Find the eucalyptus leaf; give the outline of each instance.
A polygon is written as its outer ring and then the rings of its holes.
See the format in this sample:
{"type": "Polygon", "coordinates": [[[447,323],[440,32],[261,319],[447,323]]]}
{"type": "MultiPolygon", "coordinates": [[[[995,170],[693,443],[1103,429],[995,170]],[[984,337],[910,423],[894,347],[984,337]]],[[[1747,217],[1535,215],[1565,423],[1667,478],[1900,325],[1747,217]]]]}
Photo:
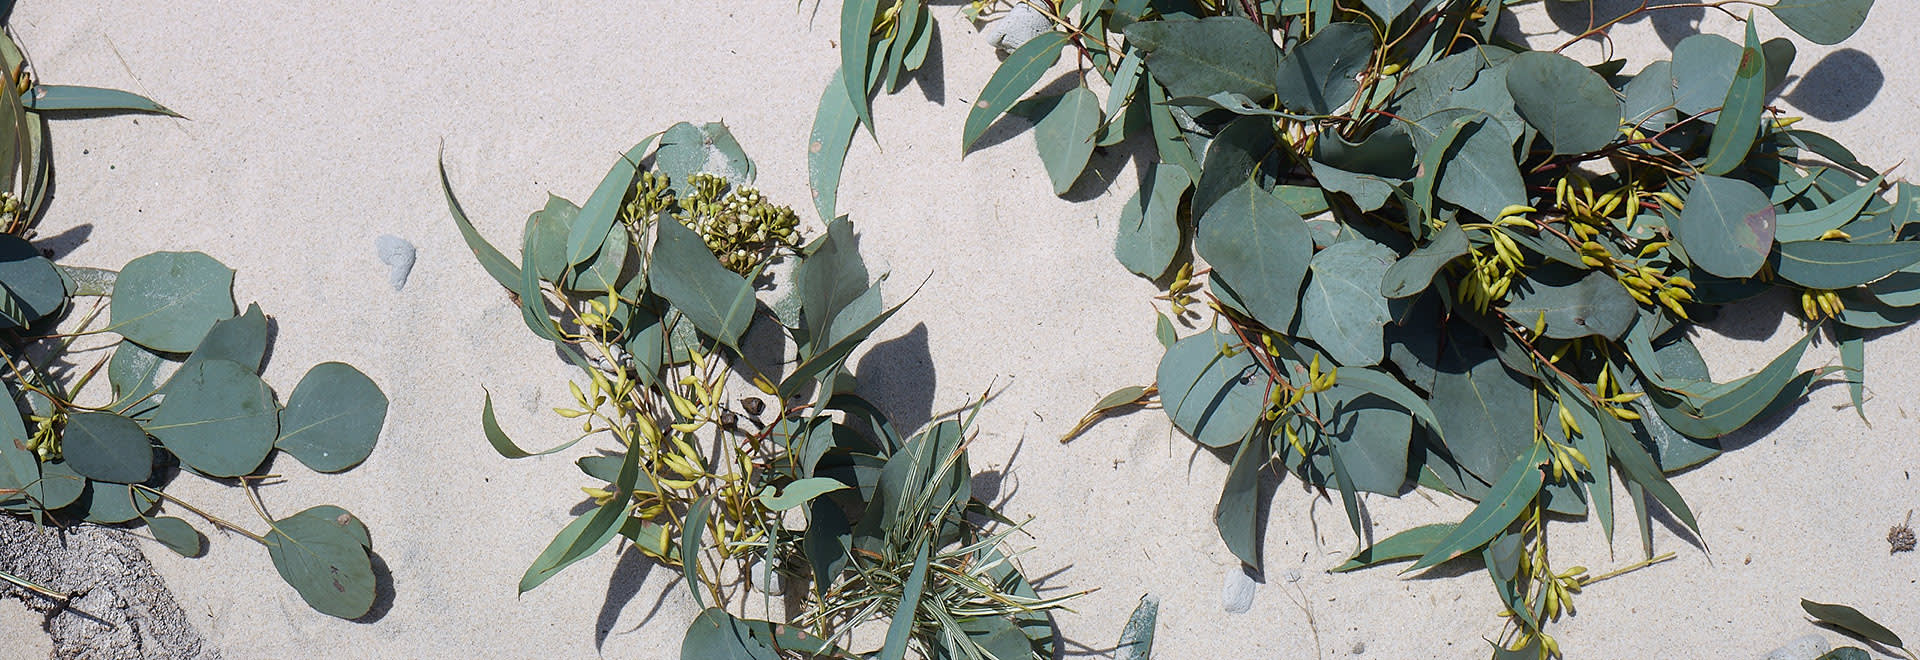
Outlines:
{"type": "Polygon", "coordinates": [[[1159,598],[1149,594],[1143,596],[1123,627],[1119,640],[1116,645],[1115,660],[1151,660],[1159,607],[1159,598]]]}
{"type": "Polygon", "coordinates": [[[68,466],[81,475],[95,480],[128,484],[146,481],[152,474],[154,453],[146,432],[134,421],[114,414],[94,412],[80,412],[69,415],[62,437],[63,456],[68,466]]]}
{"type": "Polygon", "coordinates": [[[310,369],[293,391],[280,415],[280,434],[274,446],[291,454],[303,464],[319,472],[337,472],[353,467],[370,455],[379,436],[388,409],[388,399],[376,383],[351,365],[328,361],[310,369]]]}
{"type": "MultiPolygon", "coordinates": [[[[1327,115],[1351,101],[1359,87],[1358,75],[1373,62],[1373,52],[1376,45],[1374,30],[1365,24],[1352,22],[1338,22],[1315,32],[1310,38],[1288,50],[1280,60],[1274,90],[1279,101],[1288,108],[1316,115],[1327,115]]],[[[1153,67],[1156,60],[1149,54],[1149,66],[1153,67]]],[[[1235,90],[1255,98],[1259,97],[1244,90],[1235,90]]],[[[1259,70],[1251,67],[1242,70],[1259,70]]]]}
{"type": "Polygon", "coordinates": [[[1821,45],[1833,45],[1844,41],[1855,33],[1864,23],[1875,0],[1776,0],[1769,8],[1776,18],[1801,36],[1821,45]]]}
{"type": "Polygon", "coordinates": [[[135,93],[114,89],[69,85],[36,85],[20,97],[22,105],[27,109],[38,112],[123,112],[146,113],[177,117],[181,115],[150,99],[135,93]]]}
{"type": "Polygon", "coordinates": [[[1827,604],[1801,599],[1801,606],[1808,614],[1821,622],[1831,624],[1863,639],[1897,648],[1904,648],[1904,644],[1900,637],[1881,624],[1868,617],[1852,606],[1841,604],[1827,604]]]}
{"type": "Polygon", "coordinates": [[[1745,161],[1758,130],[1768,91],[1767,63],[1751,16],[1746,25],[1746,40],[1709,144],[1707,159],[1700,169],[1707,175],[1724,175],[1732,171],[1745,161]]]}
{"type": "Polygon", "coordinates": [[[1124,267],[1140,276],[1156,279],[1167,273],[1180,248],[1181,236],[1179,221],[1181,200],[1193,184],[1183,169],[1162,163],[1153,167],[1152,175],[1144,180],[1141,187],[1122,209],[1116,239],[1115,255],[1124,267]]]}
{"type": "Polygon", "coordinates": [[[1545,475],[1541,464],[1547,457],[1544,445],[1535,444],[1515,458],[1492,488],[1488,496],[1438,543],[1422,555],[1408,571],[1418,570],[1434,566],[1485,545],[1518,518],[1542,487],[1545,475]]]}
{"type": "Polygon", "coordinates": [[[1707,272],[1724,278],[1743,278],[1754,275],[1765,262],[1773,242],[1776,225],[1775,211],[1768,197],[1752,184],[1742,180],[1703,175],[1697,178],[1685,199],[1685,206],[1678,223],[1671,227],[1695,264],[1707,272]]]}
{"type": "Polygon", "coordinates": [[[1065,195],[1081,174],[1094,148],[1102,118],[1100,111],[1100,98],[1085,86],[1079,86],[1067,92],[1051,112],[1035,126],[1035,141],[1056,195],[1065,195]]]}
{"type": "Polygon", "coordinates": [[[205,538],[186,521],[176,517],[163,516],[146,519],[148,529],[155,539],[172,551],[181,556],[190,558],[199,556],[205,551],[205,538]]]}
{"type": "Polygon", "coordinates": [[[1068,42],[1067,35],[1051,31],[1030,40],[1015,50],[995,71],[969,112],[963,129],[962,153],[969,151],[991,125],[1033,87],[1055,63],[1068,42]]]}
{"type": "Polygon", "coordinates": [[[1395,252],[1384,246],[1362,238],[1336,244],[1313,256],[1309,268],[1311,275],[1301,301],[1302,325],[1338,364],[1345,366],[1368,366],[1377,364],[1386,356],[1382,332],[1390,317],[1386,298],[1380,294],[1385,276],[1395,260],[1395,252]]]}
{"type": "Polygon", "coordinates": [[[1516,322],[1531,328],[1537,323],[1543,336],[1559,339],[1574,339],[1587,336],[1599,336],[1609,340],[1619,339],[1638,318],[1638,307],[1626,291],[1610,274],[1592,272],[1570,283],[1558,285],[1537,281],[1529,281],[1515,288],[1510,295],[1510,301],[1503,311],[1516,322]]]}
{"type": "Polygon", "coordinates": [[[1235,342],[1229,336],[1213,331],[1206,331],[1180,340],[1167,350],[1159,365],[1157,381],[1163,408],[1176,426],[1205,446],[1219,448],[1233,445],[1243,440],[1259,421],[1265,407],[1266,373],[1245,351],[1231,348],[1235,342]]]}
{"type": "Polygon", "coordinates": [[[1621,102],[1614,91],[1600,75],[1561,54],[1546,52],[1527,52],[1515,56],[1508,65],[1506,84],[1521,117],[1542,133],[1558,154],[1578,154],[1600,150],[1619,136],[1621,102]]]}
{"type": "Polygon", "coordinates": [[[1842,289],[1870,283],[1920,263],[1920,242],[1864,243],[1813,240],[1779,243],[1777,260],[1773,263],[1775,272],[1781,278],[1811,289],[1842,289]]]}
{"type": "Polygon", "coordinates": [[[720,264],[698,235],[679,222],[659,222],[652,254],[653,260],[648,272],[651,289],[674,304],[702,332],[725,345],[735,346],[750,322],[756,308],[756,300],[750,282],[720,264]]]}
{"type": "Polygon", "coordinates": [[[1281,52],[1266,31],[1244,18],[1217,16],[1194,21],[1180,20],[1145,21],[1134,23],[1125,29],[1126,41],[1143,54],[1149,72],[1173,97],[1196,96],[1203,97],[1227,91],[1258,101],[1273,96],[1281,52]]]}
{"type": "Polygon", "coordinates": [[[341,515],[327,515],[330,511],[314,514],[321,508],[317,507],[277,521],[266,536],[271,559],[282,578],[295,589],[310,606],[323,613],[343,619],[353,619],[366,615],[374,602],[376,582],[367,545],[341,519],[341,515]]]}
{"type": "Polygon", "coordinates": [[[278,412],[271,389],[251,369],[230,360],[213,359],[176,374],[167,386],[167,395],[145,429],[189,467],[213,477],[235,477],[250,474],[258,468],[271,450],[279,429],[278,412]]]}
{"type": "Polygon", "coordinates": [[[1196,230],[1195,249],[1214,269],[1213,278],[1234,289],[1253,317],[1269,327],[1284,328],[1290,325],[1297,309],[1299,294],[1312,258],[1312,247],[1305,222],[1275,194],[1250,181],[1226,194],[1209,209],[1196,230]]]}
{"type": "Polygon", "coordinates": [[[110,306],[110,329],[139,344],[158,351],[182,353],[193,350],[216,322],[235,315],[232,293],[233,271],[207,255],[196,252],[157,252],[134,259],[121,270],[110,306]]]}

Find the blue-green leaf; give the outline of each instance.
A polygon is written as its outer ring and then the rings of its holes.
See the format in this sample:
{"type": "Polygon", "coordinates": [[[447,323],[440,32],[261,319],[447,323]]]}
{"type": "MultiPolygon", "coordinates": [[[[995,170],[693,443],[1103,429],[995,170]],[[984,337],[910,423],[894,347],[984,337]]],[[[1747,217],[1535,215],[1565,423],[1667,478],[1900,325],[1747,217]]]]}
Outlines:
{"type": "Polygon", "coordinates": [[[697,234],[677,221],[659,222],[648,276],[652,290],[668,300],[702,332],[727,346],[735,346],[750,322],[756,308],[756,301],[751,284],[744,278],[721,265],[697,234]]]}
{"type": "MultiPolygon", "coordinates": [[[[586,263],[600,254],[602,245],[619,219],[620,207],[637,176],[639,164],[660,134],[655,134],[645,138],[619,157],[581,208],[576,220],[569,229],[566,258],[569,265],[586,263]]],[[[674,184],[685,184],[677,179],[674,184]]]]}
{"type": "Polygon", "coordinates": [[[836,71],[821,97],[810,134],[807,157],[810,187],[818,217],[824,221],[837,217],[837,194],[846,156],[860,121],[859,112],[846,88],[845,77],[841,71],[836,71]]]}
{"type": "Polygon", "coordinates": [[[1842,289],[1872,282],[1920,262],[1920,242],[1860,243],[1814,240],[1779,243],[1778,258],[1774,265],[1776,275],[1791,282],[1812,289],[1842,289]]]}
{"type": "MultiPolygon", "coordinates": [[[[1358,75],[1371,64],[1376,44],[1374,29],[1364,23],[1339,22],[1317,31],[1308,39],[1289,50],[1279,61],[1274,91],[1279,101],[1288,108],[1316,115],[1327,115],[1350,102],[1359,88],[1358,75]]],[[[1243,19],[1235,19],[1244,24],[1252,23],[1243,19]]],[[[1150,56],[1149,67],[1156,65],[1150,56]]],[[[1257,95],[1246,93],[1257,100],[1257,95]]]]}
{"type": "Polygon", "coordinates": [[[1741,54],[1718,120],[1711,136],[1707,159],[1701,168],[1704,173],[1717,176],[1729,173],[1744,163],[1758,131],[1768,89],[1766,61],[1751,14],[1746,25],[1746,42],[1741,54]]]}
{"type": "Polygon", "coordinates": [[[1207,331],[1182,339],[1165,353],[1158,368],[1158,382],[1163,408],[1176,426],[1205,446],[1216,448],[1230,446],[1243,440],[1258,422],[1266,404],[1267,375],[1244,350],[1236,350],[1230,355],[1222,353],[1233,341],[1230,336],[1214,331],[1207,331]]]}
{"type": "Polygon", "coordinates": [[[21,96],[21,102],[26,109],[41,112],[76,111],[93,112],[123,112],[146,113],[177,117],[181,115],[141,95],[121,90],[81,86],[59,85],[37,85],[21,96]]]}
{"type": "Polygon", "coordinates": [[[1486,498],[1441,541],[1421,556],[1409,571],[1431,567],[1483,546],[1499,534],[1525,510],[1543,485],[1545,476],[1542,466],[1547,457],[1545,446],[1534,443],[1528,450],[1517,457],[1494,485],[1486,498]]]}
{"type": "Polygon", "coordinates": [[[1777,0],[1769,9],[1779,20],[1801,36],[1821,45],[1835,45],[1852,36],[1864,23],[1875,0],[1777,0]]]}
{"type": "Polygon", "coordinates": [[[1097,95],[1085,86],[1079,86],[1067,92],[1049,113],[1035,127],[1035,141],[1056,195],[1065,195],[1083,171],[1093,151],[1101,123],[1100,100],[1097,95]]]}
{"type": "Polygon", "coordinates": [[[1401,531],[1378,542],[1355,554],[1346,562],[1332,569],[1333,572],[1347,572],[1392,561],[1417,558],[1427,553],[1448,537],[1457,525],[1453,523],[1435,523],[1401,531]]]}
{"type": "Polygon", "coordinates": [[[130,484],[146,481],[152,473],[154,453],[146,432],[133,420],[109,413],[77,412],[69,416],[61,438],[64,459],[67,465],[79,474],[95,480],[130,484]]]}
{"type": "Polygon", "coordinates": [[[1363,238],[1358,238],[1333,245],[1313,256],[1309,269],[1312,274],[1301,301],[1302,327],[1339,364],[1345,366],[1367,366],[1378,364],[1385,354],[1383,328],[1391,318],[1386,299],[1380,293],[1384,276],[1395,260],[1395,253],[1387,247],[1363,238]]]}
{"type": "Polygon", "coordinates": [[[1195,96],[1203,97],[1222,92],[1235,93],[1256,101],[1274,96],[1280,51],[1267,31],[1242,17],[1217,16],[1196,21],[1176,20],[1137,22],[1125,28],[1126,41],[1141,52],[1152,77],[1166,87],[1168,93],[1175,97],[1195,96]]]}
{"type": "Polygon", "coordinates": [[[1759,271],[1773,245],[1776,223],[1775,210],[1768,196],[1750,183],[1742,180],[1703,175],[1697,178],[1685,198],[1684,210],[1671,228],[1694,264],[1711,274],[1732,279],[1749,277],[1759,271]]]}
{"type": "Polygon", "coordinates": [[[1180,244],[1179,209],[1181,200],[1192,183],[1184,170],[1166,163],[1154,165],[1151,176],[1145,178],[1141,187],[1122,209],[1116,238],[1115,255],[1130,272],[1155,280],[1164,275],[1177,255],[1180,244]]]}
{"type": "Polygon", "coordinates": [[[1273,193],[1251,180],[1225,194],[1207,210],[1196,231],[1195,249],[1213,268],[1212,281],[1230,288],[1252,317],[1270,328],[1289,328],[1298,306],[1299,293],[1312,259],[1312,242],[1305,221],[1273,193]]]}
{"type": "Polygon", "coordinates": [[[236,315],[232,295],[233,271],[211,257],[197,252],[157,252],[134,259],[121,270],[110,306],[111,329],[134,342],[158,351],[180,353],[192,351],[216,322],[236,315]]]}
{"type": "Polygon", "coordinates": [[[1580,154],[1600,150],[1620,135],[1621,102],[1610,85],[1598,74],[1568,57],[1553,52],[1529,51],[1515,56],[1507,67],[1506,84],[1520,116],[1541,133],[1553,147],[1555,154],[1580,154]]]}
{"type": "Polygon", "coordinates": [[[1053,65],[1068,42],[1066,35],[1056,32],[1049,32],[1032,39],[1015,50],[997,69],[969,111],[963,130],[962,153],[969,151],[990,125],[1026,94],[1053,65]]]}
{"type": "Polygon", "coordinates": [[[341,362],[326,362],[311,368],[293,391],[280,415],[280,434],[275,443],[276,447],[291,454],[303,464],[319,472],[336,472],[353,467],[370,455],[380,435],[388,408],[388,400],[377,384],[356,368],[341,362]]]}
{"type": "Polygon", "coordinates": [[[166,386],[166,397],[145,429],[187,465],[212,477],[235,477],[249,474],[256,470],[271,450],[278,431],[278,410],[274,403],[272,391],[252,370],[230,360],[212,359],[175,376],[166,386]]]}

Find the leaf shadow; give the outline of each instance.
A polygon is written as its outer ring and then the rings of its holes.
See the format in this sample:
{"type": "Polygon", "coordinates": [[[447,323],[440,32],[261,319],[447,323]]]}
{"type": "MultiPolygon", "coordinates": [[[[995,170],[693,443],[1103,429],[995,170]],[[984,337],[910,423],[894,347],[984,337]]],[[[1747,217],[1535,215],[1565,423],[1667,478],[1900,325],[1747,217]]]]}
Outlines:
{"type": "Polygon", "coordinates": [[[902,87],[909,80],[920,90],[924,99],[938,106],[944,106],[946,102],[946,78],[944,68],[943,37],[940,30],[936,29],[931,32],[931,39],[928,43],[928,52],[922,65],[918,70],[907,72],[903,77],[902,87]]]}
{"type": "MultiPolygon", "coordinates": [[[[638,594],[657,563],[641,553],[629,550],[619,553],[619,559],[610,576],[606,595],[596,619],[594,642],[596,651],[602,650],[605,642],[620,617],[621,612],[638,594]]],[[[656,603],[654,611],[658,610],[660,604],[656,603]]]]}
{"type": "MultiPolygon", "coordinates": [[[[1570,37],[1636,11],[1641,8],[1642,0],[1594,0],[1590,2],[1545,2],[1545,11],[1552,22],[1570,37]]],[[[1695,6],[1664,7],[1668,5],[1693,5],[1685,0],[1656,0],[1649,4],[1653,10],[1641,13],[1621,22],[1622,26],[1645,22],[1650,24],[1658,37],[1670,49],[1687,37],[1699,33],[1698,25],[1706,14],[1706,8],[1695,6]]]]}
{"type": "Polygon", "coordinates": [[[919,429],[932,419],[937,376],[930,352],[929,332],[925,323],[918,323],[904,334],[872,346],[860,359],[854,371],[858,376],[858,391],[868,398],[881,410],[888,411],[888,417],[902,430],[919,429]]]}
{"type": "Polygon", "coordinates": [[[92,223],[83,223],[69,228],[59,234],[51,236],[39,238],[34,241],[35,247],[40,248],[44,256],[56,262],[60,261],[70,254],[89,239],[95,227],[92,223]]]}
{"type": "Polygon", "coordinates": [[[353,623],[369,624],[378,622],[390,613],[395,603],[396,593],[393,574],[384,559],[376,552],[368,551],[375,582],[375,599],[368,612],[351,620],[353,623]]]}
{"type": "Polygon", "coordinates": [[[986,150],[1004,143],[1029,130],[1057,104],[1061,96],[1080,84],[1075,74],[1065,73],[1010,107],[1005,114],[997,118],[963,154],[964,155],[986,150]]]}
{"type": "Polygon", "coordinates": [[[1872,56],[1856,49],[1847,48],[1831,52],[1808,70],[1782,98],[1810,116],[1823,121],[1836,122],[1851,118],[1863,111],[1875,100],[1885,84],[1885,74],[1872,56]]]}

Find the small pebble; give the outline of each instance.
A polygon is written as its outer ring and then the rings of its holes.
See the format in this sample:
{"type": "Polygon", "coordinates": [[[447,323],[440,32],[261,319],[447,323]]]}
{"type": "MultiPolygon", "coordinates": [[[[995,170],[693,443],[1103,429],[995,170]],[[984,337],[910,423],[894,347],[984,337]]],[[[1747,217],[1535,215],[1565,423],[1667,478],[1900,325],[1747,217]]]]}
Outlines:
{"type": "Polygon", "coordinates": [[[1352,646],[1350,652],[1351,655],[1363,655],[1366,651],[1366,645],[1364,641],[1359,641],[1352,646]]]}
{"type": "Polygon", "coordinates": [[[1253,600],[1256,584],[1253,575],[1243,567],[1237,566],[1228,570],[1225,579],[1222,594],[1223,609],[1228,613],[1241,614],[1249,611],[1253,600]]]}
{"type": "Polygon", "coordinates": [[[1032,39],[1051,30],[1053,25],[1048,18],[1032,7],[1024,4],[1018,4],[1006,14],[988,24],[983,31],[983,35],[989,44],[1001,51],[1011,51],[1017,49],[1032,39]]]}
{"type": "Polygon", "coordinates": [[[1764,656],[1764,660],[1816,660],[1830,650],[1829,644],[1823,635],[1813,633],[1796,639],[1776,649],[1764,656]]]}
{"type": "Polygon", "coordinates": [[[767,594],[775,596],[781,595],[784,591],[784,577],[776,571],[772,570],[768,563],[763,559],[755,562],[750,569],[755,589],[767,594]]]}
{"type": "Polygon", "coordinates": [[[416,258],[416,248],[411,242],[395,236],[383,234],[376,239],[376,247],[380,260],[390,267],[389,281],[393,289],[397,291],[401,290],[407,282],[416,258]]]}

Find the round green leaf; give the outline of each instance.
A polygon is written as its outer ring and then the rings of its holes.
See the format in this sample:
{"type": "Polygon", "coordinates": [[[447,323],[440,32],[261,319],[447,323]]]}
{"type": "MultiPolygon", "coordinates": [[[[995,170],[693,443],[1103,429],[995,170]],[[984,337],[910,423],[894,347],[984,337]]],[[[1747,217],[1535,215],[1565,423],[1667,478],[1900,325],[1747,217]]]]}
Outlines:
{"type": "Polygon", "coordinates": [[[1332,245],[1313,257],[1310,268],[1312,274],[1302,298],[1302,323],[1307,333],[1339,364],[1345,366],[1368,366],[1376,364],[1385,356],[1383,329],[1391,319],[1386,298],[1380,292],[1384,276],[1395,261],[1396,253],[1381,244],[1361,238],[1332,245]]]}
{"type": "Polygon", "coordinates": [[[1558,339],[1568,339],[1596,335],[1612,340],[1619,339],[1636,320],[1639,308],[1611,275],[1593,272],[1571,283],[1558,285],[1534,280],[1526,280],[1512,292],[1510,301],[1505,308],[1505,314],[1530,329],[1539,323],[1542,335],[1558,339]]]}
{"type": "Polygon", "coordinates": [[[1773,243],[1776,224],[1775,210],[1768,196],[1750,183],[1742,180],[1703,175],[1697,178],[1685,199],[1684,210],[1672,228],[1691,260],[1708,273],[1727,278],[1742,278],[1754,275],[1765,262],[1773,243]]]}
{"type": "Polygon", "coordinates": [[[1280,59],[1279,49],[1267,31],[1242,17],[1218,16],[1195,21],[1144,21],[1135,23],[1125,29],[1127,43],[1143,54],[1149,71],[1173,97],[1199,96],[1204,97],[1220,92],[1238,93],[1256,101],[1272,96],[1280,59]]]}
{"type": "Polygon", "coordinates": [[[232,295],[233,272],[213,258],[199,252],[158,252],[132,260],[120,273],[110,307],[111,329],[134,342],[158,351],[180,353],[192,351],[216,322],[236,315],[232,295]]]}
{"type": "Polygon", "coordinates": [[[1233,343],[1230,336],[1214,331],[1208,331],[1182,339],[1166,352],[1159,366],[1157,380],[1163,407],[1176,426],[1202,444],[1211,447],[1226,447],[1240,442],[1256,424],[1265,408],[1266,374],[1244,349],[1225,356],[1221,349],[1233,343]]]}
{"type": "Polygon", "coordinates": [[[146,434],[134,420],[108,413],[82,412],[69,416],[62,438],[63,457],[67,464],[80,474],[96,480],[129,484],[146,481],[152,474],[153,451],[146,434]]]}
{"type": "Polygon", "coordinates": [[[275,444],[279,449],[289,452],[308,467],[321,472],[338,472],[358,464],[370,454],[379,436],[388,407],[388,399],[374,382],[352,366],[337,362],[328,362],[313,367],[296,387],[280,415],[279,427],[281,434],[275,444]]]}
{"type": "Polygon", "coordinates": [[[1563,55],[1547,52],[1527,52],[1515,56],[1508,67],[1506,82],[1519,114],[1551,143],[1558,154],[1579,154],[1595,151],[1604,147],[1620,134],[1621,102],[1610,85],[1598,74],[1563,55]]]}
{"type": "Polygon", "coordinates": [[[60,509],[76,502],[81,498],[88,482],[85,477],[79,474],[65,461],[43,462],[40,467],[39,481],[27,490],[45,510],[60,509]]]}
{"type": "Polygon", "coordinates": [[[1195,250],[1213,267],[1212,284],[1226,286],[1254,318],[1270,328],[1289,328],[1298,306],[1299,293],[1312,258],[1312,241],[1305,222],[1280,198],[1251,180],[1223,195],[1206,212],[1196,229],[1195,250]]]}
{"type": "Polygon", "coordinates": [[[167,396],[146,428],[185,464],[209,476],[232,477],[251,474],[272,450],[278,429],[278,415],[269,386],[250,370],[230,360],[214,359],[176,375],[168,384],[167,396]]]}
{"type": "Polygon", "coordinates": [[[1684,39],[1674,46],[1671,67],[1672,84],[1675,91],[1674,105],[1682,113],[1712,116],[1708,111],[1721,107],[1724,103],[1742,58],[1743,50],[1741,46],[1722,36],[1711,34],[1697,34],[1684,39]]]}
{"type": "Polygon", "coordinates": [[[44,257],[27,241],[12,235],[0,235],[0,328],[23,327],[56,311],[65,301],[68,294],[66,285],[52,262],[44,257]]]}
{"type": "Polygon", "coordinates": [[[317,507],[275,522],[267,537],[271,559],[283,579],[297,590],[310,607],[325,614],[351,620],[364,615],[371,609],[375,594],[375,582],[368,550],[348,524],[339,523],[338,507],[327,507],[325,511],[317,507]]]}
{"type": "Polygon", "coordinates": [[[186,521],[176,517],[162,516],[147,519],[147,527],[156,540],[174,552],[184,557],[197,557],[205,550],[205,538],[186,521]]]}
{"type": "MultiPolygon", "coordinates": [[[[1308,39],[1294,47],[1279,61],[1275,89],[1279,100],[1288,108],[1316,115],[1329,114],[1352,101],[1359,86],[1358,74],[1371,64],[1376,43],[1373,28],[1365,24],[1353,22],[1337,22],[1320,29],[1308,39]]],[[[1149,57],[1149,67],[1156,63],[1149,57]]]]}

